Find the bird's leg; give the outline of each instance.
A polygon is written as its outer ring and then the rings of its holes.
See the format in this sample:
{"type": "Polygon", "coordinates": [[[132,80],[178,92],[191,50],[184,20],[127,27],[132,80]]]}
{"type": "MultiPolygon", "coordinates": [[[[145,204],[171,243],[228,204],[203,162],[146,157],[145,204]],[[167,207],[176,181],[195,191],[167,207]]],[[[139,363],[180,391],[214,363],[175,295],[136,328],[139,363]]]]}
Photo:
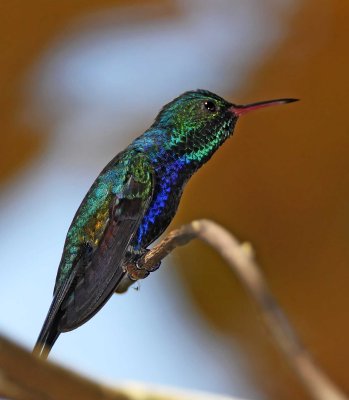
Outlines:
{"type": "Polygon", "coordinates": [[[135,264],[138,271],[147,271],[149,276],[149,273],[156,271],[161,265],[161,261],[154,265],[149,268],[147,268],[139,266],[139,265],[138,261],[148,253],[150,252],[150,249],[143,249],[138,253],[135,264]]]}
{"type": "Polygon", "coordinates": [[[150,268],[146,269],[138,266],[138,260],[151,250],[147,249],[142,249],[137,251],[133,250],[128,253],[132,254],[129,260],[124,266],[125,275],[124,276],[115,290],[115,293],[123,293],[127,291],[130,286],[140,279],[145,279],[152,272],[156,271],[161,265],[161,261],[155,265],[150,268]]]}

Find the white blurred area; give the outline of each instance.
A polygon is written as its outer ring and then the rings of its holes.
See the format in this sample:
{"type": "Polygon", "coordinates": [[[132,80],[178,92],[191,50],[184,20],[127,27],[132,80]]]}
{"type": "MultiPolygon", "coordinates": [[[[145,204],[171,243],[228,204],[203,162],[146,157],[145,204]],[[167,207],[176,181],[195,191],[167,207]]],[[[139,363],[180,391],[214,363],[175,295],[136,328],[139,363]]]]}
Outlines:
{"type": "MultiPolygon", "coordinates": [[[[48,151],[2,193],[0,199],[0,330],[29,347],[33,346],[49,307],[56,273],[67,229],[82,198],[101,169],[112,157],[149,126],[162,105],[186,90],[201,88],[211,90],[223,96],[246,84],[252,71],[270,54],[289,28],[281,25],[285,16],[296,12],[296,0],[184,1],[174,2],[179,12],[173,17],[152,18],[162,6],[108,9],[76,21],[57,37],[30,72],[23,86],[26,92],[23,115],[25,122],[44,129],[49,136],[48,151]]],[[[61,335],[53,349],[51,357],[88,374],[111,381],[134,380],[255,398],[262,398],[248,380],[243,358],[237,347],[233,349],[201,319],[187,297],[176,274],[173,255],[160,270],[141,283],[141,291],[130,290],[126,295],[114,296],[92,320],[73,332],[61,335]]]]}

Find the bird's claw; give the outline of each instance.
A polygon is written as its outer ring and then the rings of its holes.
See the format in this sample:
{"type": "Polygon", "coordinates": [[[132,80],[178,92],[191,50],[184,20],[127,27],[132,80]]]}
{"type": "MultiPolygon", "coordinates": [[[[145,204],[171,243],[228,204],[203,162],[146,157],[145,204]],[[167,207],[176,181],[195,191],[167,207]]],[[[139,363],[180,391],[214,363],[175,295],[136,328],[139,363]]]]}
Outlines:
{"type": "Polygon", "coordinates": [[[140,265],[139,260],[150,250],[146,249],[137,254],[137,258],[132,262],[127,264],[124,268],[126,274],[116,289],[116,293],[123,293],[127,291],[128,287],[132,285],[135,282],[141,279],[144,279],[149,276],[150,273],[156,271],[161,265],[161,261],[156,264],[146,268],[140,265]]]}
{"type": "Polygon", "coordinates": [[[160,267],[161,263],[161,260],[160,262],[156,264],[146,268],[140,265],[139,263],[140,259],[144,257],[144,255],[150,251],[149,249],[143,249],[137,256],[137,257],[134,262],[127,265],[126,268],[126,272],[127,272],[130,279],[135,281],[139,279],[143,279],[147,277],[150,273],[155,271],[160,267]]]}

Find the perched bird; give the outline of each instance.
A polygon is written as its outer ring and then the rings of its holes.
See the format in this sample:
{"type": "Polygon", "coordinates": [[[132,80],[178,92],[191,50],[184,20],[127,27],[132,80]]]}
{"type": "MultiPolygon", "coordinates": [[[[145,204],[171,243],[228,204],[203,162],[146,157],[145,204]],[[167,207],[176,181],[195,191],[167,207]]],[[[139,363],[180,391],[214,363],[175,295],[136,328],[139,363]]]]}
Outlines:
{"type": "Polygon", "coordinates": [[[68,231],[56,279],[53,300],[33,352],[45,359],[61,332],[65,332],[75,329],[90,319],[104,305],[114,292],[123,292],[135,281],[148,275],[150,271],[145,271],[137,268],[137,260],[147,251],[147,247],[161,235],[174,217],[185,185],[189,179],[214,153],[232,133],[239,116],[249,111],[272,105],[292,102],[296,99],[281,99],[255,103],[247,105],[235,105],[206,90],[187,91],[163,107],[150,128],[137,138],[123,151],[110,161],[97,178],[83,200],[74,218],[68,231]]]}

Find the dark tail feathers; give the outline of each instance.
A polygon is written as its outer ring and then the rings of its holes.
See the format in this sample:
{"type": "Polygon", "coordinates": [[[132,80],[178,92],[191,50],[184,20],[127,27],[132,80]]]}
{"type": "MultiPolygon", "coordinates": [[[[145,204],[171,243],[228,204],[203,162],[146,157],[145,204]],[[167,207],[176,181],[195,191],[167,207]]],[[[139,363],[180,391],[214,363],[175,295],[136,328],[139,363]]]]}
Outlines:
{"type": "MultiPolygon", "coordinates": [[[[48,329],[42,329],[33,350],[33,353],[43,359],[47,359],[48,356],[50,351],[58,337],[60,333],[57,329],[57,324],[52,324],[52,326],[48,329]]],[[[42,328],[45,328],[45,324],[44,327],[42,328]]]]}
{"type": "Polygon", "coordinates": [[[71,273],[69,277],[57,290],[54,295],[54,297],[42,328],[33,351],[33,353],[39,356],[40,358],[45,359],[48,357],[50,351],[58,337],[60,333],[58,326],[63,313],[61,308],[62,304],[66,297],[74,278],[76,274],[76,268],[75,272],[71,273]]]}

